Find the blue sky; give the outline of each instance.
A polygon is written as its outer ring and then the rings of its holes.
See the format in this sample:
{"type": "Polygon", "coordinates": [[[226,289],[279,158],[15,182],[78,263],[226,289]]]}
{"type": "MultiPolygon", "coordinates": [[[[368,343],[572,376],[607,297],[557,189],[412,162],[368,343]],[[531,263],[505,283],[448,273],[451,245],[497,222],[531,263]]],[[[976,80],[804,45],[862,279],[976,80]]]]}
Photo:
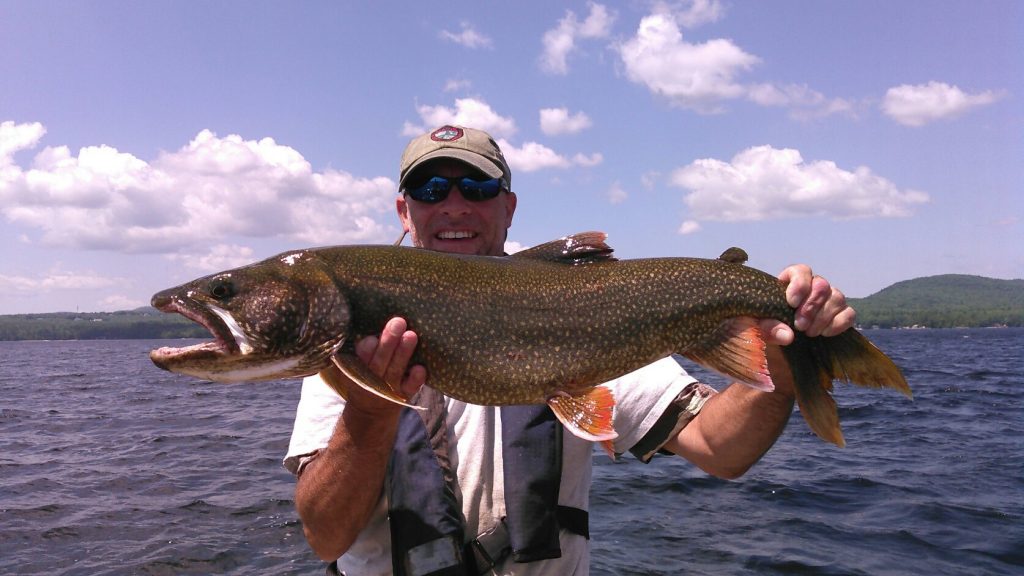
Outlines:
{"type": "Polygon", "coordinates": [[[198,276],[303,246],[392,242],[400,232],[393,209],[400,152],[413,135],[444,123],[457,123],[486,129],[499,139],[511,166],[520,205],[509,238],[512,247],[532,245],[578,231],[605,230],[619,257],[716,256],[730,246],[744,247],[756,267],[775,273],[791,262],[807,262],[850,296],[866,296],[899,280],[944,273],[967,273],[1002,278],[1024,278],[1024,105],[1024,2],[811,1],[543,2],[74,2],[0,1],[0,313],[120,310],[147,304],[151,293],[198,276]]]}

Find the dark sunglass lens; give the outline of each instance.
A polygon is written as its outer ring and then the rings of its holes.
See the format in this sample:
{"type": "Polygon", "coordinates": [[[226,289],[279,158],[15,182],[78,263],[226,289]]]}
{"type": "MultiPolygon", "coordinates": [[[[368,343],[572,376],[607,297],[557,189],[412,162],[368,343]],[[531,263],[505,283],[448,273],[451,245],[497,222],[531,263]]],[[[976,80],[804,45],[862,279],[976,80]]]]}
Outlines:
{"type": "Polygon", "coordinates": [[[465,198],[471,201],[482,201],[491,199],[496,197],[501,192],[501,181],[498,179],[476,180],[466,177],[459,180],[459,188],[465,198]]]}
{"type": "Polygon", "coordinates": [[[429,203],[437,203],[442,201],[447,197],[451,187],[451,183],[447,178],[436,176],[429,179],[421,185],[407,191],[412,198],[418,201],[429,203]]]}

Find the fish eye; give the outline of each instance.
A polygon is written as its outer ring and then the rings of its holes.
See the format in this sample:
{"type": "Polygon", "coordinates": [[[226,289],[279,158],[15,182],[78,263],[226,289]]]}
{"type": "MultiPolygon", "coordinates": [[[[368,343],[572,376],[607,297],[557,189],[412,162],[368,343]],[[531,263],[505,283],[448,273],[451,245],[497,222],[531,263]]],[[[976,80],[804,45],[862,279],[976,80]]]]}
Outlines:
{"type": "Polygon", "coordinates": [[[235,293],[234,285],[229,278],[225,278],[217,278],[212,281],[209,290],[210,294],[215,298],[219,300],[223,300],[232,297],[235,293]]]}

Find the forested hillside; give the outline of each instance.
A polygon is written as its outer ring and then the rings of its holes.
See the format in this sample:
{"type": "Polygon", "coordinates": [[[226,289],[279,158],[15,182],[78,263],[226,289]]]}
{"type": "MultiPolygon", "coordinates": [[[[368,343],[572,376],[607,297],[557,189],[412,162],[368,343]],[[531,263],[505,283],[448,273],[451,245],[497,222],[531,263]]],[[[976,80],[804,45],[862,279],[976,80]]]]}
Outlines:
{"type": "Polygon", "coordinates": [[[165,314],[147,307],[134,310],[105,313],[78,313],[66,312],[39,314],[0,315],[0,341],[7,340],[136,339],[183,338],[187,337],[207,338],[209,334],[204,328],[177,314],[165,314]]]}
{"type": "Polygon", "coordinates": [[[1024,280],[1003,280],[967,275],[940,275],[899,282],[866,298],[849,300],[858,313],[858,323],[863,326],[896,327],[921,326],[935,328],[1003,326],[1024,326],[1024,280]]]}

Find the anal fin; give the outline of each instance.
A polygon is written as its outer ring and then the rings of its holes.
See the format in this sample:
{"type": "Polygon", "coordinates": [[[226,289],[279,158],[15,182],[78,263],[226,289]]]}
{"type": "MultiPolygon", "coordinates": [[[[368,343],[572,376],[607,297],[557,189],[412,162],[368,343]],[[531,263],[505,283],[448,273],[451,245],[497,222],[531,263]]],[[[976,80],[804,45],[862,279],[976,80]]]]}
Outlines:
{"type": "MultiPolygon", "coordinates": [[[[370,370],[368,366],[352,354],[336,354],[331,357],[335,365],[340,369],[342,373],[362,388],[380,397],[404,406],[418,409],[422,408],[408,402],[406,398],[396,393],[385,381],[370,370]]],[[[331,384],[333,388],[341,394],[336,385],[331,384]]]]}
{"type": "Polygon", "coordinates": [[[585,440],[599,442],[614,460],[614,453],[611,441],[618,437],[613,427],[613,418],[615,401],[610,389],[605,386],[598,386],[575,396],[563,393],[550,397],[547,402],[557,418],[571,433],[585,440]]]}
{"type": "Polygon", "coordinates": [[[696,345],[679,353],[695,362],[756,389],[769,392],[775,389],[768,369],[764,338],[758,326],[758,320],[751,317],[736,317],[724,321],[708,338],[696,345]]]}

